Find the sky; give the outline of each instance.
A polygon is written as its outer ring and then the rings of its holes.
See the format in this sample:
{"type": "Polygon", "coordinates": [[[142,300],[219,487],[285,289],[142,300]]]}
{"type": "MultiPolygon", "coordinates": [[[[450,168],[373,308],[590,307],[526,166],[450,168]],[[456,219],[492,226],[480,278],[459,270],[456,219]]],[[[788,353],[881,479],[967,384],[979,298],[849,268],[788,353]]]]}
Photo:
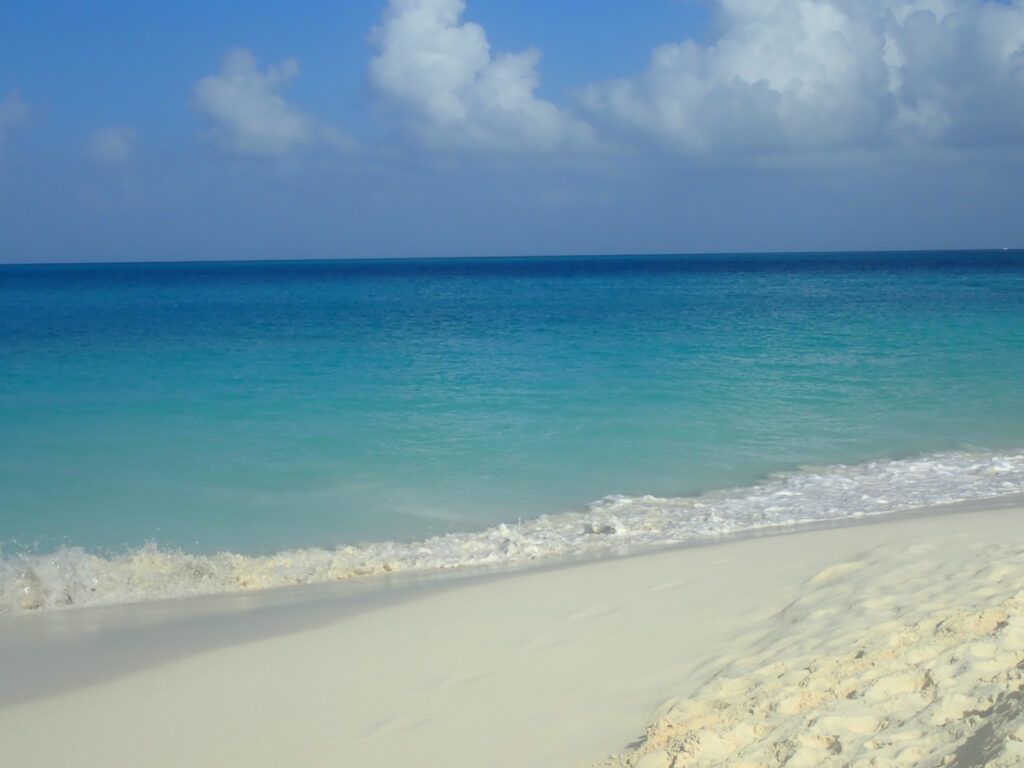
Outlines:
{"type": "Polygon", "coordinates": [[[126,0],[4,0],[0,6],[0,262],[416,257],[997,248],[1024,246],[1024,0],[565,0],[555,3],[526,0],[372,0],[142,3],[126,0]]]}

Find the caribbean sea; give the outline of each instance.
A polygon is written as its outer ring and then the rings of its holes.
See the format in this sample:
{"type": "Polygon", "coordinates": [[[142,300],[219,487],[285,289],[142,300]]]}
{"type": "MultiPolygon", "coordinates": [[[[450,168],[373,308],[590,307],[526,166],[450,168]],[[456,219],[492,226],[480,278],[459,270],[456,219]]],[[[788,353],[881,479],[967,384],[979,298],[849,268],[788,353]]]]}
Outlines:
{"type": "Polygon", "coordinates": [[[548,558],[684,541],[739,531],[895,512],[917,506],[1024,491],[1024,251],[934,252],[29,265],[0,265],[0,612],[327,580],[366,573],[548,558]]]}

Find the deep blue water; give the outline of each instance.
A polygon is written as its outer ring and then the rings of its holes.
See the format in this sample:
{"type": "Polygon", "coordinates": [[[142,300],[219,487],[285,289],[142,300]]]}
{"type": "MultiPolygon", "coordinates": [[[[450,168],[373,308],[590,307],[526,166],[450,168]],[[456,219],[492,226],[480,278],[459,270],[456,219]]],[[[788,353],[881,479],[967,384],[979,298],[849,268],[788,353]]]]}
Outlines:
{"type": "Polygon", "coordinates": [[[607,495],[674,497],[757,483],[773,472],[795,472],[808,465],[851,465],[968,450],[983,456],[1013,455],[1024,447],[1024,251],[872,254],[795,254],[582,258],[0,266],[0,539],[4,556],[77,545],[96,552],[121,551],[148,542],[192,552],[270,553],[281,549],[419,538],[581,508],[607,495]]]}

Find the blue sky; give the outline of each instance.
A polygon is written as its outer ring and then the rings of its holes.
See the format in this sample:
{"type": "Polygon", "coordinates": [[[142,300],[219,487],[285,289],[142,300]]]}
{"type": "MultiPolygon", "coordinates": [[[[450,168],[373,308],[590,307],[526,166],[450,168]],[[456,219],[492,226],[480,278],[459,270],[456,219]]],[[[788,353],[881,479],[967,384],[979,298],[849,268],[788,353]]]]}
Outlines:
{"type": "Polygon", "coordinates": [[[159,259],[283,258],[1002,247],[1024,247],[1021,184],[1024,168],[1024,0],[864,0],[855,4],[829,0],[663,0],[501,3],[496,0],[384,0],[242,3],[35,2],[8,0],[0,11],[0,262],[159,259]]]}

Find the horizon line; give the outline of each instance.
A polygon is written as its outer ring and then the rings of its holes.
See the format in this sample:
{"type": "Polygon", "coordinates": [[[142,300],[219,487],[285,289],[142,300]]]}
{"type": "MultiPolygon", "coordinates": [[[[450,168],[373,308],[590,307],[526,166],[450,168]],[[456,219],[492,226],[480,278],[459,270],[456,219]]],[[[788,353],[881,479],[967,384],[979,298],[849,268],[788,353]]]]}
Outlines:
{"type": "Polygon", "coordinates": [[[290,263],[373,262],[445,261],[482,261],[572,259],[657,258],[680,258],[746,256],[802,256],[887,255],[933,253],[937,254],[952,253],[974,254],[979,253],[1024,253],[1024,248],[1000,246],[1002,247],[878,249],[859,249],[849,250],[815,249],[784,251],[775,250],[757,251],[714,251],[583,253],[425,256],[346,256],[287,258],[217,258],[195,259],[140,259],[81,261],[0,262],[0,268],[9,267],[154,265],[290,263]]]}

